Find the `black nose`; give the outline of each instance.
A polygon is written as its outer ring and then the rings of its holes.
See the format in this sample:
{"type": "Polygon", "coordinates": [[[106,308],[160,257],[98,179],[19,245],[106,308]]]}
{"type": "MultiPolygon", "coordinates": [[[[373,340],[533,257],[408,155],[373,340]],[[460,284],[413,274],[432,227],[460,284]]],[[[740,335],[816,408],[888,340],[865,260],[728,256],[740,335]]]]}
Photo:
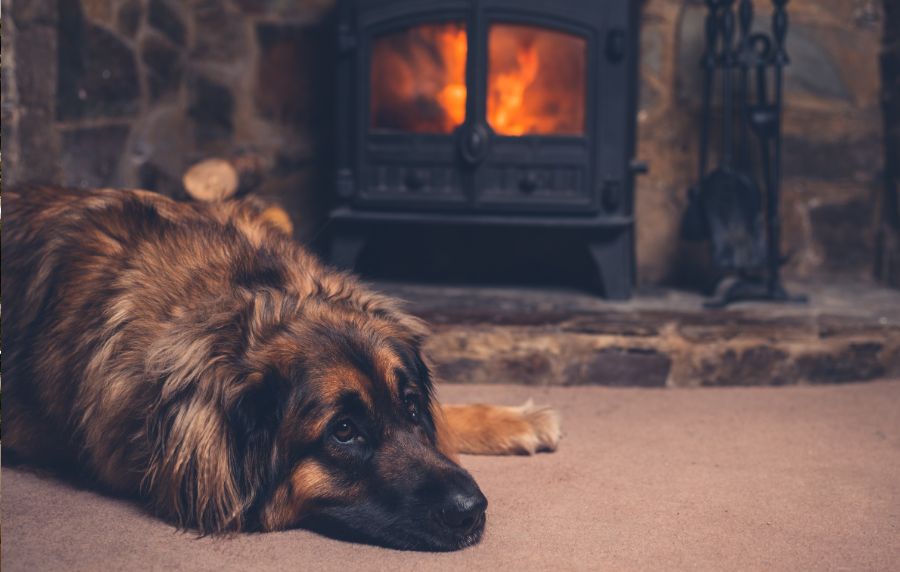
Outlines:
{"type": "Polygon", "coordinates": [[[446,498],[438,515],[439,519],[444,526],[460,534],[466,534],[476,529],[483,524],[487,501],[481,491],[476,488],[472,490],[451,492],[446,498]]]}

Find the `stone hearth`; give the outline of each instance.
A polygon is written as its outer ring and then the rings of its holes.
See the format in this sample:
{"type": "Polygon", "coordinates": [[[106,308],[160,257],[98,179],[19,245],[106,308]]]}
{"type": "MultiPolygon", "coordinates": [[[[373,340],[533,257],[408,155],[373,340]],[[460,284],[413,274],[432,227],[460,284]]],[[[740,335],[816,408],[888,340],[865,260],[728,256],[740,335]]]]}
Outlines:
{"type": "Polygon", "coordinates": [[[515,383],[531,385],[589,385],[662,387],[805,384],[850,382],[900,375],[900,292],[862,283],[810,285],[792,284],[793,291],[809,293],[811,302],[806,305],[743,303],[726,310],[704,310],[700,296],[669,290],[644,291],[627,303],[609,303],[582,292],[515,288],[457,287],[380,283],[375,287],[407,301],[409,310],[430,322],[434,333],[426,345],[440,379],[452,383],[515,383]]]}

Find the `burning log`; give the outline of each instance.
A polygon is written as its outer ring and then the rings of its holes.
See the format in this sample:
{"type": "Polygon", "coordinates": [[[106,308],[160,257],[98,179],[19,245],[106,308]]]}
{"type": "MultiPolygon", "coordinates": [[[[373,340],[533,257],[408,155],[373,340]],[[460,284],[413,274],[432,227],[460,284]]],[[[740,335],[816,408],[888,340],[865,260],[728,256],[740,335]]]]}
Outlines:
{"type": "Polygon", "coordinates": [[[207,159],[193,165],[183,175],[182,182],[187,194],[196,200],[207,202],[213,202],[225,200],[233,196],[239,192],[244,193],[250,191],[260,183],[263,173],[271,167],[270,162],[260,156],[248,154],[234,157],[229,159],[217,158],[207,159]]]}

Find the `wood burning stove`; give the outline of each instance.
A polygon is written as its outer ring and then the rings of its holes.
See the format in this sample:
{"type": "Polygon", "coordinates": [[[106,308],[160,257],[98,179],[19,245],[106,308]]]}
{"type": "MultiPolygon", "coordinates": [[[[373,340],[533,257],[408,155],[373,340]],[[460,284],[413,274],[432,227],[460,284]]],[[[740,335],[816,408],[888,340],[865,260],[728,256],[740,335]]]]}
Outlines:
{"type": "Polygon", "coordinates": [[[628,298],[633,280],[633,220],[632,178],[639,165],[632,160],[635,124],[637,39],[637,1],[619,0],[343,0],[338,7],[338,73],[337,204],[331,213],[331,261],[352,268],[367,237],[383,225],[424,224],[466,226],[531,227],[562,233],[579,233],[595,264],[598,287],[609,298],[628,298]]]}

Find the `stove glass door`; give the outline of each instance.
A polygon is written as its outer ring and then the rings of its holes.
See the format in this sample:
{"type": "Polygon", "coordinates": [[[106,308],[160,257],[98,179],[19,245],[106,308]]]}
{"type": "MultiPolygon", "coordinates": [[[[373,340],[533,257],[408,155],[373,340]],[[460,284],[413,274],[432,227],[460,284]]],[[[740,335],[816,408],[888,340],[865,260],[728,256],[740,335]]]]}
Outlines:
{"type": "Polygon", "coordinates": [[[461,21],[423,24],[373,38],[370,74],[370,130],[374,132],[396,132],[449,134],[466,119],[466,79],[467,35],[465,25],[461,21]]]}
{"type": "Polygon", "coordinates": [[[583,135],[585,128],[586,43],[583,38],[557,31],[528,25],[496,23],[489,29],[487,119],[494,132],[500,135],[583,135]]]}

